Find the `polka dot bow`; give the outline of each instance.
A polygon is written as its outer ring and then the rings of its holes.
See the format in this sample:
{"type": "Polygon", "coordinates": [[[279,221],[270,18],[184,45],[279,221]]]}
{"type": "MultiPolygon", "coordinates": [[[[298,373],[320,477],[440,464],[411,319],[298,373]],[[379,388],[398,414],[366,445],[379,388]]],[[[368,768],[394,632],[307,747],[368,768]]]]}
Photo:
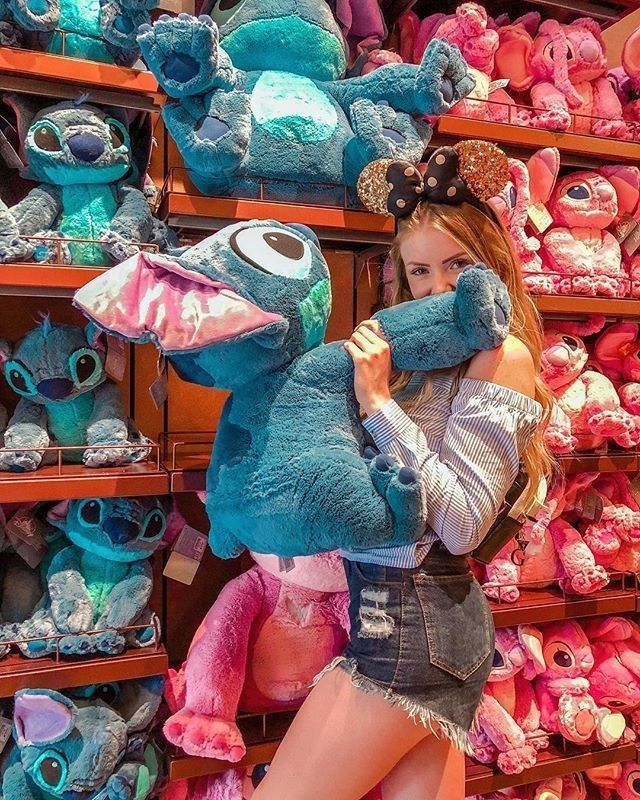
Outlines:
{"type": "Polygon", "coordinates": [[[481,208],[484,203],[503,189],[509,179],[508,160],[506,154],[494,144],[476,140],[469,140],[450,147],[442,147],[435,150],[426,162],[417,167],[409,162],[380,159],[367,165],[360,175],[357,186],[358,195],[365,206],[372,212],[401,217],[409,215],[421,201],[458,205],[466,201],[481,208]]]}

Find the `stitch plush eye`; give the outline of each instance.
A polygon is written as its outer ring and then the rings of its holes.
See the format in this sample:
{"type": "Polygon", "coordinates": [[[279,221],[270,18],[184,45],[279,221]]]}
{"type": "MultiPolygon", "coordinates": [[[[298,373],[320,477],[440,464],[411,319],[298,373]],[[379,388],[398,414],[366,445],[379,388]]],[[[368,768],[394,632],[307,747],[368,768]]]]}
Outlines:
{"type": "Polygon", "coordinates": [[[115,683],[105,683],[97,686],[93,698],[97,700],[98,699],[111,706],[119,697],[119,686],[115,683]]]}
{"type": "Polygon", "coordinates": [[[640,796],[640,771],[637,770],[630,773],[627,777],[627,784],[630,790],[636,795],[640,796]]]}
{"type": "Polygon", "coordinates": [[[159,509],[156,509],[149,512],[146,517],[143,524],[141,538],[148,540],[154,540],[163,535],[166,529],[166,518],[163,512],[159,509]]]}
{"type": "Polygon", "coordinates": [[[39,124],[34,131],[33,138],[35,145],[41,150],[49,152],[58,152],[62,150],[62,144],[59,136],[53,127],[47,124],[39,124]]]}
{"type": "Polygon", "coordinates": [[[252,784],[254,788],[258,787],[266,775],[269,769],[270,763],[255,765],[252,771],[251,778],[252,784]]]}
{"type": "Polygon", "coordinates": [[[54,751],[45,751],[37,760],[33,768],[33,776],[36,782],[44,789],[56,793],[60,792],[66,782],[68,771],[68,766],[65,758],[60,754],[54,751]]]}
{"type": "Polygon", "coordinates": [[[37,395],[37,391],[33,377],[29,370],[20,362],[12,360],[5,365],[5,374],[8,382],[13,390],[19,395],[28,397],[37,395]]]}
{"type": "Polygon", "coordinates": [[[112,119],[108,119],[107,124],[109,132],[111,146],[114,150],[121,147],[126,143],[127,135],[123,125],[120,123],[112,119]]]}
{"type": "Polygon", "coordinates": [[[509,190],[509,201],[512,208],[514,208],[516,204],[517,198],[517,193],[515,188],[512,184],[509,190]]]}
{"type": "Polygon", "coordinates": [[[307,243],[292,232],[274,227],[243,228],[233,233],[230,239],[230,245],[234,252],[244,260],[263,272],[298,279],[306,277],[310,272],[312,261],[311,249],[307,243]]]}
{"type": "Polygon", "coordinates": [[[244,5],[245,0],[217,0],[212,4],[212,8],[209,14],[219,27],[224,24],[244,5]]]}
{"type": "Polygon", "coordinates": [[[589,190],[587,186],[583,184],[576,184],[568,187],[565,193],[568,196],[572,199],[577,200],[584,200],[589,198],[590,194],[589,190]]]}
{"type": "Polygon", "coordinates": [[[575,665],[575,659],[572,652],[563,643],[557,642],[552,642],[544,648],[544,655],[546,663],[550,666],[557,667],[563,670],[572,669],[575,665]]]}
{"type": "Polygon", "coordinates": [[[577,350],[579,345],[577,340],[569,336],[563,336],[562,341],[566,344],[573,350],[577,350]]]}
{"type": "Polygon", "coordinates": [[[497,648],[494,652],[493,663],[493,668],[502,668],[505,664],[504,659],[500,651],[497,648]]]}
{"type": "Polygon", "coordinates": [[[70,371],[75,384],[79,387],[83,387],[97,382],[102,376],[102,364],[97,354],[92,349],[86,348],[82,348],[77,350],[70,356],[69,361],[70,371]]]}
{"type": "Polygon", "coordinates": [[[599,700],[599,705],[607,707],[611,709],[619,709],[625,707],[626,704],[624,702],[617,699],[605,697],[601,697],[599,700]]]}
{"type": "Polygon", "coordinates": [[[90,499],[82,502],[78,515],[81,524],[85,525],[87,527],[93,527],[101,523],[102,519],[102,511],[103,507],[102,502],[98,499],[90,499]]]}

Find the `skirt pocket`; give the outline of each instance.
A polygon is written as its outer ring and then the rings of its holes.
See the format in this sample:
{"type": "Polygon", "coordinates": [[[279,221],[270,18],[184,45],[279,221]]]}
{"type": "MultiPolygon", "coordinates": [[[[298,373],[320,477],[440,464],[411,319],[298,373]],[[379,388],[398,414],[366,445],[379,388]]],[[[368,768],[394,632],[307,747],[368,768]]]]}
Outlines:
{"type": "Polygon", "coordinates": [[[415,589],[422,608],[428,642],[430,663],[462,680],[466,680],[484,663],[495,647],[495,631],[492,617],[487,601],[477,581],[471,574],[432,576],[419,573],[414,576],[415,589]]]}

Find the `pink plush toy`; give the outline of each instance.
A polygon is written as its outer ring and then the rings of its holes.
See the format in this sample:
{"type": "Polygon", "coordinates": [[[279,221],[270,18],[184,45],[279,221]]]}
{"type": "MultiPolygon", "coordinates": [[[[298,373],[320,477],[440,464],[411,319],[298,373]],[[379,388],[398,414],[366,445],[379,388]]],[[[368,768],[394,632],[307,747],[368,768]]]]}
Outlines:
{"type": "Polygon", "coordinates": [[[630,414],[621,407],[620,400],[614,386],[606,376],[592,370],[582,371],[588,361],[588,353],[583,340],[577,335],[566,334],[556,329],[547,329],[545,333],[542,360],[542,377],[552,391],[558,404],[570,420],[572,434],[577,440],[576,449],[581,451],[594,449],[610,439],[622,447],[634,447],[640,440],[640,418],[630,414]]]}
{"type": "Polygon", "coordinates": [[[623,715],[598,705],[591,695],[588,676],[594,666],[594,657],[585,632],[575,620],[549,623],[539,630],[530,626],[529,633],[536,638],[536,646],[531,645],[534,656],[533,660],[538,676],[535,680],[535,690],[541,715],[541,727],[549,733],[560,733],[567,740],[581,744],[588,744],[597,739],[603,746],[613,746],[625,733],[626,723],[623,715]]]}
{"type": "Polygon", "coordinates": [[[538,783],[517,787],[511,787],[500,791],[482,795],[473,796],[466,800],[587,800],[588,796],[584,778],[580,772],[575,774],[554,777],[538,783]]]}
{"type": "Polygon", "coordinates": [[[622,116],[622,107],[614,88],[605,76],[607,68],[606,49],[598,23],[589,18],[580,18],[567,26],[551,19],[543,21],[534,37],[520,21],[503,27],[499,30],[500,45],[495,54],[495,73],[497,77],[510,79],[510,90],[518,92],[530,91],[530,104],[535,109],[529,119],[530,126],[552,130],[565,131],[571,127],[575,132],[626,138],[630,134],[622,116]]]}
{"type": "Polygon", "coordinates": [[[601,370],[612,382],[616,386],[622,405],[628,412],[636,415],[640,413],[640,327],[637,323],[629,322],[623,322],[609,327],[603,332],[596,342],[594,348],[594,355],[601,370]]]}
{"type": "Polygon", "coordinates": [[[493,667],[486,686],[478,715],[476,728],[471,737],[475,758],[485,764],[495,763],[505,774],[518,774],[536,763],[537,752],[547,748],[549,743],[548,736],[540,727],[540,713],[531,681],[536,672],[529,663],[529,659],[535,657],[535,636],[533,641],[526,625],[518,628],[504,628],[496,630],[496,647],[493,667]]]}
{"type": "Polygon", "coordinates": [[[252,553],[256,565],[226,585],[197,631],[182,669],[177,673],[170,670],[166,696],[173,714],[163,726],[167,741],[182,748],[190,755],[238,761],[245,755],[245,745],[235,721],[238,711],[264,712],[297,708],[308,692],[313,678],[334,657],[342,652],[348,637],[348,596],[341,558],[334,552],[295,559],[292,569],[281,571],[278,557],[252,553]]]}
{"type": "Polygon", "coordinates": [[[609,71],[609,79],[623,105],[623,117],[627,122],[634,139],[640,139],[640,29],[635,27],[624,44],[621,57],[622,66],[609,71]]]}
{"type": "Polygon", "coordinates": [[[601,800],[638,800],[640,796],[640,766],[635,759],[627,762],[610,764],[586,770],[586,774],[589,781],[599,788],[601,800]]]}
{"type": "Polygon", "coordinates": [[[597,564],[593,553],[578,531],[559,515],[574,506],[576,499],[597,477],[597,473],[582,473],[565,480],[558,480],[549,493],[545,502],[545,507],[538,513],[535,521],[524,525],[522,531],[526,544],[523,551],[515,541],[508,543],[486,567],[486,581],[482,587],[488,598],[512,603],[519,599],[521,588],[541,589],[557,583],[565,593],[583,595],[590,594],[606,586],[609,580],[606,570],[597,564]]]}

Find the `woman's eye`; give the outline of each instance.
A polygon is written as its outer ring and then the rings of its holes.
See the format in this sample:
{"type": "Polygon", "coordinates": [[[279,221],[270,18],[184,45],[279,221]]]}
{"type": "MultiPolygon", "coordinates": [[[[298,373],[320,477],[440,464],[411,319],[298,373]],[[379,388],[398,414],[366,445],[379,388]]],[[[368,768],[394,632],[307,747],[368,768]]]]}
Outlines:
{"type": "Polygon", "coordinates": [[[415,276],[421,276],[425,274],[426,274],[426,269],[422,267],[419,267],[412,270],[411,274],[415,276]]]}
{"type": "Polygon", "coordinates": [[[469,262],[465,260],[458,259],[458,260],[453,261],[450,265],[451,268],[456,270],[463,269],[467,268],[469,266],[469,262]]]}

